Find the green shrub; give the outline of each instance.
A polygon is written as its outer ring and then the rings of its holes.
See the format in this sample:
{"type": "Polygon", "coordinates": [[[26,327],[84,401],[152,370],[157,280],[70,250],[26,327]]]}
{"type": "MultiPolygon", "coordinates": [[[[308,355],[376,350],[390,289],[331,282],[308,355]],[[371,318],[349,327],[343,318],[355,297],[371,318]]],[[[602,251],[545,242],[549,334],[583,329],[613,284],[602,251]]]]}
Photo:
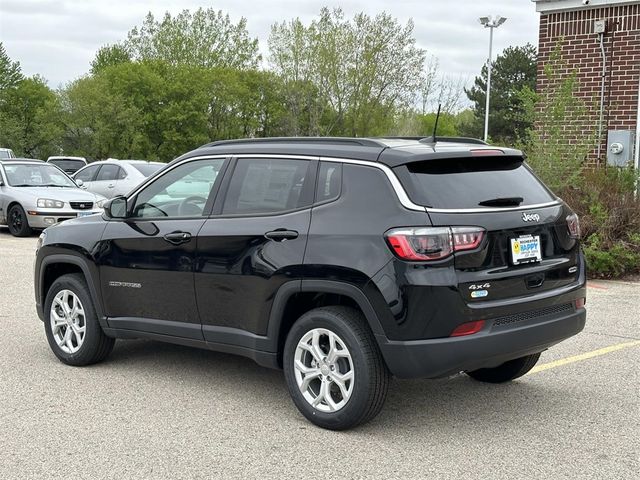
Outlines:
{"type": "Polygon", "coordinates": [[[636,273],[640,270],[640,254],[637,247],[635,249],[630,245],[621,241],[613,244],[608,247],[603,247],[597,234],[590,237],[584,244],[584,251],[586,258],[590,275],[591,277],[611,278],[636,273]]]}
{"type": "Polygon", "coordinates": [[[583,244],[590,276],[604,278],[609,278],[632,274],[640,273],[640,203],[634,194],[634,185],[638,178],[636,172],[629,168],[625,169],[600,167],[583,170],[576,187],[569,187],[556,191],[580,216],[583,244]]]}

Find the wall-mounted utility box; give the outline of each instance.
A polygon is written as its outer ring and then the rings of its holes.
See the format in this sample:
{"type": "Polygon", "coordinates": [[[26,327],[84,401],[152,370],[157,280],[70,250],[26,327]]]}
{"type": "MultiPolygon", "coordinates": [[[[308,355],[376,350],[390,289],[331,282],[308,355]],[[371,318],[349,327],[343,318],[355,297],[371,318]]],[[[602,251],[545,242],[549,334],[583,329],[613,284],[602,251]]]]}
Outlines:
{"type": "Polygon", "coordinates": [[[595,20],[593,24],[595,34],[602,34],[606,33],[606,21],[604,20],[595,20]]]}
{"type": "Polygon", "coordinates": [[[614,166],[626,166],[633,161],[633,151],[635,138],[634,131],[630,130],[608,130],[607,153],[607,164],[614,166]]]}

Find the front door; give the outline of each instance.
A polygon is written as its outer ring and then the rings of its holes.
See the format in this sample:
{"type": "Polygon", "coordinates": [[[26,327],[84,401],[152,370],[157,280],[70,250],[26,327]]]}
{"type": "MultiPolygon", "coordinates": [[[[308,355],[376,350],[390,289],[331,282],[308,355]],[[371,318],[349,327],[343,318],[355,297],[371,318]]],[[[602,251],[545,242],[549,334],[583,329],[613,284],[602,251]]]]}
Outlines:
{"type": "Polygon", "coordinates": [[[198,257],[195,278],[197,301],[205,339],[211,342],[244,344],[251,347],[256,335],[265,336],[269,312],[276,292],[283,283],[299,278],[310,224],[316,172],[318,162],[312,159],[290,158],[238,158],[227,187],[223,187],[219,196],[226,190],[224,197],[217,200],[212,217],[207,219],[198,236],[198,257]]]}
{"type": "Polygon", "coordinates": [[[168,170],[129,199],[129,217],[125,220],[113,220],[108,223],[97,255],[100,268],[101,289],[110,327],[144,331],[187,338],[202,339],[201,327],[196,304],[194,285],[194,266],[197,236],[211,207],[217,188],[218,174],[226,162],[223,158],[188,161],[168,170]],[[198,179],[196,190],[193,186],[193,178],[198,179]]]}

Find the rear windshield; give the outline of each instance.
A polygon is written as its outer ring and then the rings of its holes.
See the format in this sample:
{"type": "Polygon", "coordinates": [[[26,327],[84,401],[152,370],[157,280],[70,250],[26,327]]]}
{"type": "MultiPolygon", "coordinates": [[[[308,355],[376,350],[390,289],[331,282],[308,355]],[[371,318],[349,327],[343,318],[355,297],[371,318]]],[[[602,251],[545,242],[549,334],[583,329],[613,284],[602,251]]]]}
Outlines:
{"type": "Polygon", "coordinates": [[[66,171],[73,170],[75,172],[87,164],[81,160],[67,159],[53,159],[48,162],[51,163],[66,171]]]}
{"type": "Polygon", "coordinates": [[[410,163],[396,170],[411,199],[418,204],[435,208],[470,208],[523,206],[548,202],[554,200],[554,196],[533,174],[519,157],[491,157],[452,158],[410,163]]]}
{"type": "Polygon", "coordinates": [[[166,165],[160,164],[143,163],[137,164],[139,163],[133,163],[132,166],[146,177],[148,177],[165,166],[166,165]]]}

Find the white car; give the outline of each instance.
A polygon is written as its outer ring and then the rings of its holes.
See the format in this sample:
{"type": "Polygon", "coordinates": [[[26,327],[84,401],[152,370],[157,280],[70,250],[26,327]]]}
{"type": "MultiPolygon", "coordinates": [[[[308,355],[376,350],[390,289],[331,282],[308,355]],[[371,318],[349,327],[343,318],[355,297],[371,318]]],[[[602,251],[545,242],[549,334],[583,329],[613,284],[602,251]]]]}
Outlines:
{"type": "Polygon", "coordinates": [[[0,160],[5,159],[17,158],[16,157],[14,153],[11,149],[7,148],[0,148],[0,160]]]}
{"type": "Polygon", "coordinates": [[[87,165],[87,160],[83,157],[61,156],[51,156],[47,159],[47,163],[51,163],[57,166],[64,171],[69,175],[72,175],[78,171],[78,170],[87,165]]]}
{"type": "Polygon", "coordinates": [[[158,162],[149,162],[141,160],[123,160],[109,159],[104,161],[94,162],[81,169],[73,175],[74,180],[83,188],[91,192],[110,198],[120,195],[125,195],[148,177],[163,168],[167,164],[158,162]]]}
{"type": "Polygon", "coordinates": [[[38,160],[13,158],[8,160],[0,160],[0,225],[7,225],[12,235],[19,237],[31,235],[33,229],[40,230],[62,221],[72,218],[100,213],[107,198],[79,189],[69,176],[56,166],[38,160]]]}

